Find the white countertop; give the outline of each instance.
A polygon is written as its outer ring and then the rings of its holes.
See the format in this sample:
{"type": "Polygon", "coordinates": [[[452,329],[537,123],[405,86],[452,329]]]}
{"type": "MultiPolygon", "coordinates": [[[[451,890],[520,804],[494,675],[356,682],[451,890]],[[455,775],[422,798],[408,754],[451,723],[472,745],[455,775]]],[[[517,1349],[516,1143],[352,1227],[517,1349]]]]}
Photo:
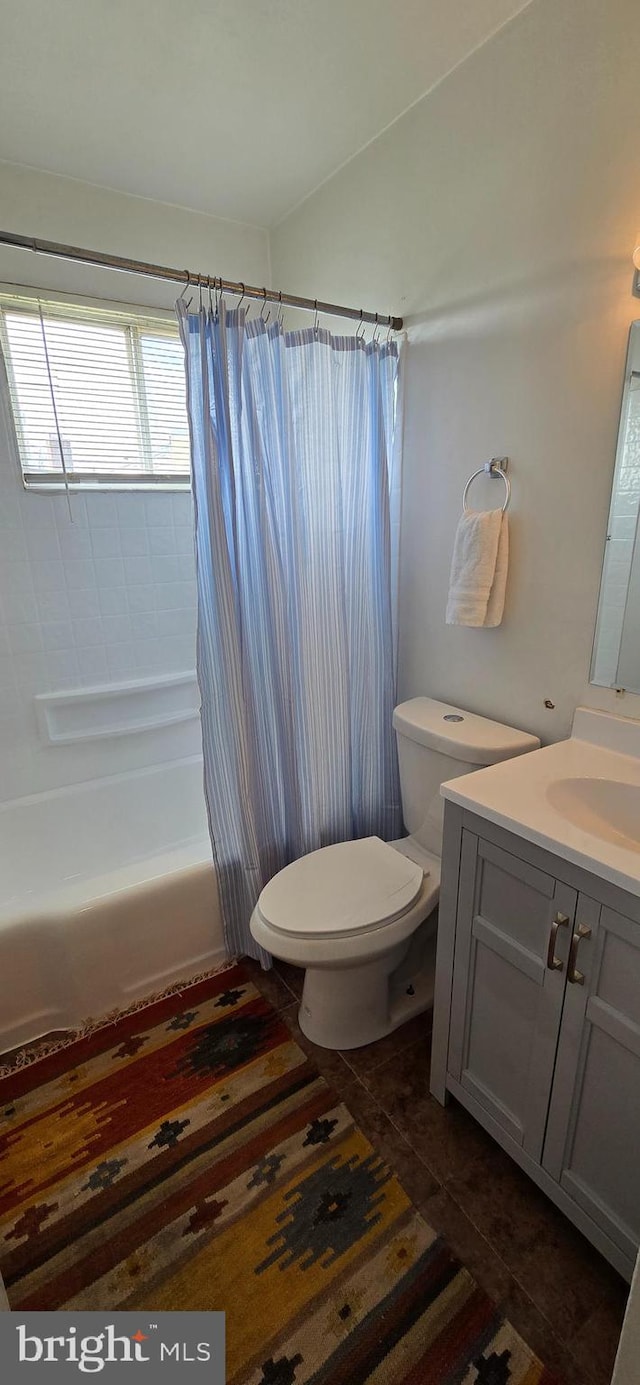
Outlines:
{"type": "Polygon", "coordinates": [[[640,723],[578,708],[571,739],[448,781],[442,785],[442,794],[447,799],[640,897],[640,817],[637,821],[637,843],[623,830],[616,830],[616,803],[620,803],[628,818],[628,802],[635,813],[634,793],[626,794],[624,786],[629,785],[640,790],[640,723]],[[602,787],[609,796],[615,822],[606,825],[588,803],[584,809],[582,826],[561,810],[577,781],[610,781],[602,787]],[[609,835],[597,835],[599,828],[609,835]],[[597,738],[606,744],[593,743],[597,738]]]}

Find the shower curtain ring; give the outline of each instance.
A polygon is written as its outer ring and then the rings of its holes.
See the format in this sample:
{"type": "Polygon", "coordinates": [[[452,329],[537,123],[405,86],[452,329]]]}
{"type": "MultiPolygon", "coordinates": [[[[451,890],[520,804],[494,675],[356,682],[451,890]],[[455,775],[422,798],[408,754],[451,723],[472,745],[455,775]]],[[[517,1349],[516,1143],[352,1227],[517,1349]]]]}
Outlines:
{"type": "Polygon", "coordinates": [[[238,312],[241,307],[245,297],[245,284],[240,280],[240,286],[242,291],[237,307],[238,312]]]}
{"type": "Polygon", "coordinates": [[[185,283],[182,291],[180,295],[180,299],[184,304],[187,312],[191,304],[192,298],[186,301],[185,296],[191,285],[191,275],[188,269],[184,271],[185,275],[185,283]]]}
{"type": "Polygon", "coordinates": [[[270,316],[270,311],[267,312],[265,317],[265,311],[267,300],[267,291],[265,286],[263,289],[263,304],[261,310],[260,317],[263,322],[268,323],[270,316]]]}
{"type": "Polygon", "coordinates": [[[318,306],[317,299],[314,299],[314,323],[313,327],[314,333],[317,336],[319,324],[318,310],[318,306]]]}

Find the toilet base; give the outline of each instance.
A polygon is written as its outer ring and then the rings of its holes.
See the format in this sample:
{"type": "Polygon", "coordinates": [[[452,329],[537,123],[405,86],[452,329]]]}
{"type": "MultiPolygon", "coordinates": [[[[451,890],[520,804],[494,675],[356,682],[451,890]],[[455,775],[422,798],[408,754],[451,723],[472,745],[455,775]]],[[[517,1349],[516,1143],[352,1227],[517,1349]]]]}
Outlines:
{"type": "Polygon", "coordinates": [[[301,1030],[309,1040],[320,1047],[333,1050],[354,1049],[376,1042],[432,1006],[435,974],[435,933],[427,942],[422,951],[420,970],[410,977],[400,964],[407,952],[406,944],[399,944],[396,956],[387,956],[364,965],[338,968],[307,968],[298,1017],[301,1030]],[[397,979],[393,972],[398,967],[397,979]]]}

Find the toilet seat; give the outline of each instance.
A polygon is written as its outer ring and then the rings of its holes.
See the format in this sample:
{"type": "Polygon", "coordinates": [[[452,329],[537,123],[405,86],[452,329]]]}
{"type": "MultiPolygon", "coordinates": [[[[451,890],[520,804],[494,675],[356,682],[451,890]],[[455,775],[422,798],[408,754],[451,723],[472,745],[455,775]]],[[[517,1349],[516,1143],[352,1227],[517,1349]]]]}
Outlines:
{"type": "Polygon", "coordinates": [[[303,856],[279,872],[263,889],[257,907],[262,920],[276,932],[301,939],[324,938],[364,935],[400,918],[412,908],[423,886],[424,872],[421,866],[375,836],[329,846],[303,856]]]}

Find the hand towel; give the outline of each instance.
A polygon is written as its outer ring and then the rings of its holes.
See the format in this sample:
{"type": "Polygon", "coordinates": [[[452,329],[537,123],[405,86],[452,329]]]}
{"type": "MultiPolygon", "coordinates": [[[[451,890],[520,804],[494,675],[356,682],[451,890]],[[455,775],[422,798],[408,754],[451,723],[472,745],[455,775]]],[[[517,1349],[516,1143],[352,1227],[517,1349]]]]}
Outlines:
{"type": "Polygon", "coordinates": [[[503,614],[509,552],[507,516],[501,510],[464,512],[458,524],[454,543],[446,617],[447,624],[477,627],[500,625],[503,614]]]}
{"type": "Polygon", "coordinates": [[[504,610],[509,558],[509,524],[507,512],[503,513],[500,527],[495,569],[484,623],[484,627],[496,627],[501,624],[504,610]]]}

